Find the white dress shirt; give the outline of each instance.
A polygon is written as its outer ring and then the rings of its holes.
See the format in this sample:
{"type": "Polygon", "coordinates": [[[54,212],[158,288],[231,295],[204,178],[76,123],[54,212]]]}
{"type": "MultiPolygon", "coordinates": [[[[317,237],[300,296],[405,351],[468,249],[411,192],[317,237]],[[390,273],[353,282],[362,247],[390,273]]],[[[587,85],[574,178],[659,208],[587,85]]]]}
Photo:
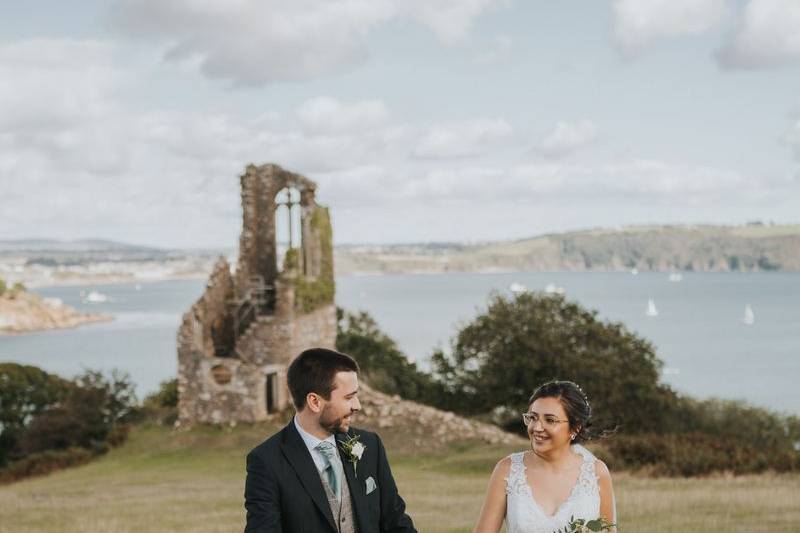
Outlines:
{"type": "Polygon", "coordinates": [[[294,418],[294,423],[302,439],[306,445],[317,468],[318,472],[322,472],[327,466],[327,460],[323,454],[318,450],[316,448],[323,440],[331,443],[336,450],[337,446],[334,435],[331,435],[327,438],[322,440],[304,430],[299,423],[296,414],[294,418]]]}

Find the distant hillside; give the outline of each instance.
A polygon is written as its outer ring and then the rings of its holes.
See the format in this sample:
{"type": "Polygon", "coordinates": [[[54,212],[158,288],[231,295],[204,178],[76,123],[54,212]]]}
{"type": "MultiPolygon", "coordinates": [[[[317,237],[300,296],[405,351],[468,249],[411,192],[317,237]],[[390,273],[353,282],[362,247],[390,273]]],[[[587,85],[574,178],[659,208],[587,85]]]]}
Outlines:
{"type": "Polygon", "coordinates": [[[800,225],[773,225],[751,224],[746,226],[637,226],[618,229],[597,229],[539,236],[522,240],[472,245],[441,245],[346,246],[337,248],[336,262],[337,274],[360,273],[386,273],[470,271],[549,271],[553,270],[582,271],[590,270],[613,271],[636,269],[640,271],[767,271],[771,270],[800,271],[800,225]]]}
{"type": "Polygon", "coordinates": [[[155,252],[162,251],[157,248],[145,246],[135,245],[100,239],[85,239],[68,241],[43,238],[39,239],[26,239],[0,240],[0,252],[19,252],[23,251],[32,252],[40,251],[55,252],[108,252],[112,251],[119,252],[155,252]]]}

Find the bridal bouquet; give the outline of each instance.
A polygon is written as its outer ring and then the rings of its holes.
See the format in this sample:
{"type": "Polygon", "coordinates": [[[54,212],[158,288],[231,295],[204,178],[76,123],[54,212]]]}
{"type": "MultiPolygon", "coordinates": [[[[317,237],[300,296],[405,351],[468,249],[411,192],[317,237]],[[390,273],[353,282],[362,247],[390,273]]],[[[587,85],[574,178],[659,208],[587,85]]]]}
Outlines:
{"type": "Polygon", "coordinates": [[[598,518],[593,520],[575,519],[571,517],[570,524],[562,529],[552,532],[555,533],[599,533],[612,531],[616,524],[609,522],[602,518],[598,518]]]}

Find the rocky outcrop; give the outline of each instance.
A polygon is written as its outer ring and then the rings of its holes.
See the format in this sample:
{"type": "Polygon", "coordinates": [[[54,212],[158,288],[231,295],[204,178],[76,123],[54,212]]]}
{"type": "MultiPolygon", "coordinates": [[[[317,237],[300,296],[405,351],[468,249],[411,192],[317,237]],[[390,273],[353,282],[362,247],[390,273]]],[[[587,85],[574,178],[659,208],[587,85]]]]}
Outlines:
{"type": "Polygon", "coordinates": [[[44,298],[36,294],[24,291],[8,291],[0,297],[0,335],[17,334],[43,330],[70,328],[85,324],[112,320],[112,316],[95,314],[84,314],[71,307],[64,305],[59,299],[49,298],[44,298]]]}
{"type": "Polygon", "coordinates": [[[491,444],[509,444],[518,442],[524,445],[526,441],[518,436],[504,431],[496,426],[471,419],[446,411],[403,399],[398,396],[389,396],[371,388],[361,382],[359,396],[362,409],[355,417],[354,426],[377,431],[382,435],[391,432],[401,434],[418,449],[432,449],[467,440],[480,441],[491,444]]]}

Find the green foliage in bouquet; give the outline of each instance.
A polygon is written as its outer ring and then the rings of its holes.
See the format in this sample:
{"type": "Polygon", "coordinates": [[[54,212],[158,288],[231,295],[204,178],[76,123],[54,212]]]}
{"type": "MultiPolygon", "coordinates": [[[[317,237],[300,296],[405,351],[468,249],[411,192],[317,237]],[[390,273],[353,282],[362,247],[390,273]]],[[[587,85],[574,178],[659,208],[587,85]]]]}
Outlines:
{"type": "Polygon", "coordinates": [[[603,518],[598,518],[593,520],[577,519],[571,517],[569,525],[561,529],[555,531],[552,533],[591,533],[608,532],[612,531],[616,524],[607,521],[603,518]]]}

